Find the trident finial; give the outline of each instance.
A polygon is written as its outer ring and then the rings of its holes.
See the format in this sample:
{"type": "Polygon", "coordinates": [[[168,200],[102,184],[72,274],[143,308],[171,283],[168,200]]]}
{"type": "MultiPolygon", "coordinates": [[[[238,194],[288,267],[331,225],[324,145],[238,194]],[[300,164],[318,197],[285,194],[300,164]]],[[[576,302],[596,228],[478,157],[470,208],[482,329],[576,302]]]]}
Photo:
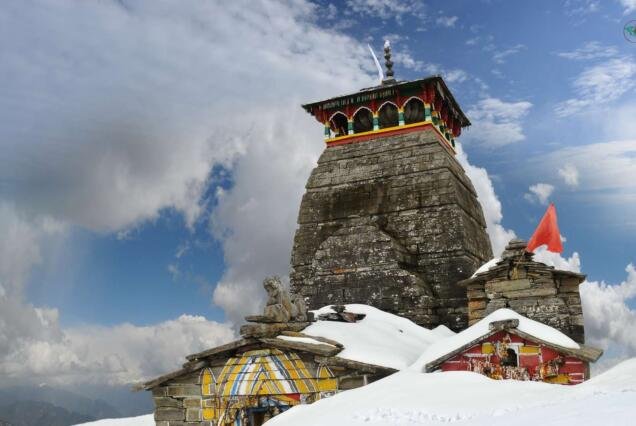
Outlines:
{"type": "Polygon", "coordinates": [[[394,76],[394,72],[392,68],[394,63],[391,60],[391,48],[389,40],[386,40],[384,44],[384,54],[386,70],[386,77],[383,81],[384,84],[391,83],[395,82],[394,76]]]}

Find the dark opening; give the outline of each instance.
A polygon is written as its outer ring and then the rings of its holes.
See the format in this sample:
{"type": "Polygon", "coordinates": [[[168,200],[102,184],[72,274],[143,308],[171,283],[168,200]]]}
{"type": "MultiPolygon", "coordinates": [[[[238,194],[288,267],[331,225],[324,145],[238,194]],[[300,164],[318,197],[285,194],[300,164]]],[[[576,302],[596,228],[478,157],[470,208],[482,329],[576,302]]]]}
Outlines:
{"type": "Polygon", "coordinates": [[[354,116],[353,121],[353,127],[354,133],[359,133],[373,130],[373,117],[371,111],[365,108],[361,108],[354,116]]]}
{"type": "Polygon", "coordinates": [[[385,128],[398,126],[399,122],[398,110],[396,106],[390,103],[385,103],[381,108],[379,112],[379,128],[385,128]]]}
{"type": "Polygon", "coordinates": [[[501,359],[501,365],[504,366],[508,366],[517,367],[517,355],[513,348],[508,348],[506,351],[506,356],[501,359]]]}
{"type": "Polygon", "coordinates": [[[404,120],[405,124],[410,124],[412,123],[424,121],[425,117],[424,110],[424,103],[420,100],[415,98],[411,98],[406,104],[404,108],[404,120]]]}
{"type": "Polygon", "coordinates": [[[341,113],[336,113],[331,119],[329,124],[332,131],[335,137],[347,135],[348,133],[348,121],[346,116],[341,113]]]}

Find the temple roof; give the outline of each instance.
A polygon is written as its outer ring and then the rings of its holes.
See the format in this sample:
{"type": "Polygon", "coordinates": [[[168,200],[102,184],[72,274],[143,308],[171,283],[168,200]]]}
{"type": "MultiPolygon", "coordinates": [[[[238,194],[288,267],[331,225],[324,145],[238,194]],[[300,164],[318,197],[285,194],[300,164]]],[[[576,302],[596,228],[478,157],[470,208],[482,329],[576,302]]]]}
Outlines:
{"type": "Polygon", "coordinates": [[[455,114],[460,120],[462,127],[466,127],[471,124],[443,79],[441,75],[434,75],[420,79],[409,81],[396,81],[393,83],[385,83],[375,86],[361,89],[357,92],[350,93],[302,105],[302,106],[308,113],[312,114],[317,110],[337,108],[343,100],[349,100],[353,97],[353,101],[347,102],[349,104],[363,103],[367,100],[366,96],[375,93],[380,93],[387,90],[396,90],[400,91],[417,90],[429,84],[433,84],[444,99],[448,102],[455,114]]]}
{"type": "Polygon", "coordinates": [[[566,335],[558,330],[545,324],[532,320],[509,309],[499,309],[463,331],[455,335],[430,345],[412,367],[425,372],[430,372],[436,369],[440,364],[458,354],[474,346],[490,336],[501,331],[506,331],[526,339],[538,342],[560,353],[576,357],[589,362],[594,362],[602,355],[603,351],[599,349],[577,343],[566,335]]]}

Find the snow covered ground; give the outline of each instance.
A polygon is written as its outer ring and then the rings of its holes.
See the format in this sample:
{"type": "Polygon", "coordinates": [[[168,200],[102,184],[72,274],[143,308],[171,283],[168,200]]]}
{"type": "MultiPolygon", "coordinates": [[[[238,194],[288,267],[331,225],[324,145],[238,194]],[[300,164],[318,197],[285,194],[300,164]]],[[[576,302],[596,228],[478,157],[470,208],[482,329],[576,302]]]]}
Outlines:
{"type": "MultiPolygon", "coordinates": [[[[345,348],[338,356],[358,361],[392,367],[402,371],[362,388],[344,392],[310,405],[298,406],[268,422],[267,426],[302,426],[342,425],[415,426],[454,423],[473,426],[536,425],[636,425],[636,358],[627,361],[580,385],[568,386],[506,380],[499,382],[471,372],[422,373],[423,366],[432,359],[486,332],[491,321],[515,318],[519,319],[519,329],[561,346],[576,348],[577,344],[562,333],[506,309],[498,310],[467,330],[456,334],[444,327],[429,330],[416,325],[408,320],[365,305],[347,305],[347,311],[367,314],[364,319],[356,323],[318,321],[302,331],[308,335],[329,338],[344,344],[345,348]]],[[[100,420],[82,426],[154,426],[153,415],[126,419],[100,420]]],[[[311,339],[300,337],[302,342],[320,343],[311,339]]],[[[327,312],[330,307],[320,309],[316,314],[327,312]]]]}
{"type": "MultiPolygon", "coordinates": [[[[626,361],[585,383],[574,386],[553,385],[539,382],[497,381],[470,372],[420,373],[412,369],[402,371],[365,387],[345,392],[311,405],[298,406],[268,422],[266,426],[331,426],[335,425],[430,426],[450,423],[475,426],[506,426],[512,424],[523,426],[565,426],[569,425],[586,426],[608,425],[617,426],[631,426],[636,424],[636,358],[626,361]]],[[[105,420],[83,424],[82,426],[154,426],[153,415],[147,415],[133,418],[105,420]]]]}
{"type": "Polygon", "coordinates": [[[154,418],[153,414],[144,415],[136,417],[115,419],[105,419],[87,423],[75,426],[155,426],[154,418]]]}
{"type": "Polygon", "coordinates": [[[577,425],[636,425],[636,359],[631,359],[582,384],[574,386],[553,385],[540,382],[496,381],[475,373],[455,372],[423,374],[411,369],[402,371],[365,387],[345,392],[310,405],[296,407],[268,422],[266,426],[371,425],[401,426],[412,425],[436,425],[454,423],[475,426],[501,426],[513,424],[522,426],[577,425]]]}

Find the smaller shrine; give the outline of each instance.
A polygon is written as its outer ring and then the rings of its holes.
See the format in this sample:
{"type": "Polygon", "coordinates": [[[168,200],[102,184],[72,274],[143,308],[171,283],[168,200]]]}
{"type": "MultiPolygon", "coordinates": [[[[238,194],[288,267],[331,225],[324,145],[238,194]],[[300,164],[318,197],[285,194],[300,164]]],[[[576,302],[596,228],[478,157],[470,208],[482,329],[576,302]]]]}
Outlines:
{"type": "MultiPolygon", "coordinates": [[[[187,361],[180,369],[139,385],[136,389],[151,391],[155,405],[154,415],[157,426],[206,425],[260,426],[270,418],[298,404],[308,404],[332,395],[340,391],[359,387],[395,372],[393,368],[359,362],[337,356],[344,348],[343,344],[324,337],[305,334],[301,332],[315,320],[313,314],[306,311],[304,303],[299,297],[291,297],[276,276],[264,279],[263,285],[268,295],[263,314],[245,317],[249,323],[241,327],[241,339],[218,347],[187,356],[187,361]]],[[[331,312],[319,316],[318,320],[355,323],[366,316],[346,311],[345,306],[335,306],[331,312]]]]}
{"type": "Polygon", "coordinates": [[[526,241],[512,239],[500,258],[492,260],[480,268],[473,276],[457,283],[466,288],[468,301],[468,317],[469,325],[476,323],[489,314],[501,308],[509,308],[527,317],[555,328],[579,343],[584,343],[584,325],[579,286],[587,277],[582,274],[561,270],[534,260],[534,254],[526,251],[526,241]]]}
{"type": "Polygon", "coordinates": [[[508,379],[527,381],[540,381],[548,383],[571,385],[581,383],[590,377],[589,363],[596,361],[602,354],[601,350],[579,344],[554,328],[526,318],[508,309],[500,309],[458,334],[430,347],[421,358],[425,372],[442,371],[469,371],[478,373],[497,380],[508,379]]]}

